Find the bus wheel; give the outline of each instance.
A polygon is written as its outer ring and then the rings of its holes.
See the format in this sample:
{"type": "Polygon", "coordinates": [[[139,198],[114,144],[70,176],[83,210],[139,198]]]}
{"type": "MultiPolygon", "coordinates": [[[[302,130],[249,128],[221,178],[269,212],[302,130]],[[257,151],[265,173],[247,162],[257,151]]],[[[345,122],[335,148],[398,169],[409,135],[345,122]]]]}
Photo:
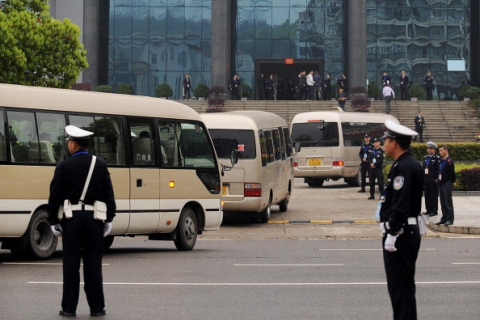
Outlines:
{"type": "Polygon", "coordinates": [[[270,196],[270,198],[267,206],[261,213],[261,218],[260,216],[261,222],[266,223],[270,220],[271,215],[271,211],[272,201],[270,196]]]}
{"type": "Polygon", "coordinates": [[[197,221],[194,211],[189,207],[185,207],[182,211],[179,220],[177,228],[177,236],[175,241],[174,239],[174,243],[177,249],[181,251],[189,251],[193,249],[196,243],[197,236],[198,232],[198,228],[197,221]]]}
{"type": "Polygon", "coordinates": [[[114,240],[114,236],[108,235],[110,236],[105,237],[103,240],[103,250],[106,251],[112,246],[114,240]]]}
{"type": "Polygon", "coordinates": [[[290,195],[290,193],[289,191],[285,199],[280,202],[279,204],[279,208],[281,212],[287,212],[288,208],[289,199],[290,195]]]}
{"type": "Polygon", "coordinates": [[[316,179],[314,180],[312,179],[307,182],[309,186],[309,187],[313,187],[317,188],[322,187],[323,183],[324,183],[324,179],[316,179]]]}
{"type": "Polygon", "coordinates": [[[35,212],[30,222],[27,230],[24,236],[26,243],[26,249],[22,250],[16,249],[11,252],[16,256],[34,259],[48,259],[54,252],[56,250],[58,239],[51,231],[48,221],[48,213],[44,210],[39,211],[35,212]]]}

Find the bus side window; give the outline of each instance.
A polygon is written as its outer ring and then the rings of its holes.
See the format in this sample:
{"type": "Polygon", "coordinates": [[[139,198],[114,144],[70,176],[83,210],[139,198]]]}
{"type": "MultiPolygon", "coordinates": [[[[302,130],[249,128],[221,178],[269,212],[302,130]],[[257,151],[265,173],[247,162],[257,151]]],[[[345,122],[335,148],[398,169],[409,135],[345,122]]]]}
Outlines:
{"type": "Polygon", "coordinates": [[[283,133],[285,141],[285,147],[286,157],[291,157],[293,152],[293,146],[289,130],[289,128],[285,127],[283,129],[283,133]]]}
{"type": "Polygon", "coordinates": [[[123,165],[126,163],[125,158],[125,148],[122,122],[120,117],[95,117],[96,131],[95,143],[100,157],[102,157],[108,165],[123,165]]]}
{"type": "Polygon", "coordinates": [[[0,123],[2,124],[0,127],[0,161],[6,161],[7,159],[7,150],[6,145],[7,147],[6,137],[5,130],[4,132],[5,126],[3,125],[5,122],[3,111],[3,109],[0,108],[0,123]]]}

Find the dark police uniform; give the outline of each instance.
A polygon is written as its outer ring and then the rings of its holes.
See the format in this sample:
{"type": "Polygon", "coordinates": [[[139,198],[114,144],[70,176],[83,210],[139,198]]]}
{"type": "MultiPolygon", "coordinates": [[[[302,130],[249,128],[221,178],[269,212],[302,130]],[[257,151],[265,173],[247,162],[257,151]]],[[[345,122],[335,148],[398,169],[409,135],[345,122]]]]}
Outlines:
{"type": "Polygon", "coordinates": [[[440,201],[442,213],[442,219],[436,224],[444,224],[449,221],[449,225],[454,224],[454,212],[452,195],[453,189],[453,185],[456,181],[455,166],[453,161],[449,156],[445,159],[441,159],[439,165],[439,173],[437,182],[438,182],[440,197],[440,201]]]}
{"type": "MultiPolygon", "coordinates": [[[[421,202],[424,180],[424,174],[421,166],[408,149],[396,159],[390,170],[380,212],[380,220],[386,228],[382,243],[385,249],[383,253],[388,289],[393,309],[394,319],[404,319],[413,320],[417,319],[415,291],[415,267],[421,240],[418,219],[421,209],[421,202]],[[394,245],[397,251],[387,251],[386,243],[387,237],[397,237],[394,245]]],[[[388,130],[385,137],[399,139],[405,138],[410,139],[416,132],[387,119],[386,126],[388,130]],[[394,132],[393,129],[409,135],[405,136],[394,132]]]]}
{"type": "Polygon", "coordinates": [[[426,75],[424,79],[426,89],[427,93],[427,100],[433,100],[433,83],[434,79],[432,75],[426,75]]]}
{"type": "MultiPolygon", "coordinates": [[[[365,144],[367,143],[363,143],[361,146],[359,153],[359,157],[361,161],[360,169],[361,173],[361,188],[358,192],[365,192],[366,180],[367,172],[369,175],[370,169],[369,159],[371,151],[373,148],[373,144],[371,143],[365,144]],[[363,161],[365,159],[368,161],[363,161]]],[[[364,137],[371,137],[367,134],[366,133],[364,137]]]]}
{"type": "MultiPolygon", "coordinates": [[[[78,304],[80,281],[80,276],[79,272],[81,260],[83,258],[84,270],[84,287],[91,314],[103,315],[105,306],[103,290],[102,269],[101,265],[102,261],[104,229],[104,221],[94,219],[92,210],[73,210],[73,216],[68,219],[64,217],[60,223],[57,215],[59,206],[67,199],[74,205],[78,204],[83,190],[92,160],[92,155],[88,154],[86,150],[76,152],[69,158],[61,162],[56,169],[50,186],[49,209],[49,221],[51,225],[61,224],[62,234],[63,256],[63,286],[62,309],[59,315],[74,315],[78,304]]],[[[114,219],[116,209],[112,184],[106,164],[103,159],[97,157],[95,165],[83,204],[92,205],[97,200],[105,202],[107,206],[107,218],[105,222],[110,222],[114,219]]]]}
{"type": "MultiPolygon", "coordinates": [[[[375,187],[375,182],[377,178],[380,193],[384,192],[384,177],[383,172],[384,150],[381,148],[372,148],[370,154],[369,160],[370,170],[369,180],[370,186],[370,193],[371,197],[368,199],[374,199],[375,187]],[[370,167],[373,163],[374,168],[370,167]]],[[[377,139],[374,140],[377,141],[377,139]]]]}
{"type": "MultiPolygon", "coordinates": [[[[423,167],[425,176],[424,191],[425,198],[426,214],[430,216],[434,216],[438,214],[438,187],[436,181],[438,177],[439,169],[440,158],[436,153],[431,155],[426,155],[424,158],[423,167]]],[[[428,141],[427,146],[436,148],[436,145],[428,141]]]]}

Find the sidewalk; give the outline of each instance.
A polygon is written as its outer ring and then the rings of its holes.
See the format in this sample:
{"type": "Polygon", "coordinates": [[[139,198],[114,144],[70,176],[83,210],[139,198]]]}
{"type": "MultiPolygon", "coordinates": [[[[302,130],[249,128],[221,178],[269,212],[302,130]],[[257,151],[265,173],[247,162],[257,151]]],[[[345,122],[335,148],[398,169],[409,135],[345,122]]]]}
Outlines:
{"type": "MultiPolygon", "coordinates": [[[[438,215],[433,217],[424,216],[426,220],[425,220],[430,230],[438,232],[480,235],[480,192],[454,192],[453,196],[454,214],[455,219],[454,224],[450,226],[437,225],[433,224],[437,222],[441,219],[441,210],[440,201],[439,199],[438,215]]],[[[425,212],[424,198],[422,198],[422,212],[425,212]]]]}

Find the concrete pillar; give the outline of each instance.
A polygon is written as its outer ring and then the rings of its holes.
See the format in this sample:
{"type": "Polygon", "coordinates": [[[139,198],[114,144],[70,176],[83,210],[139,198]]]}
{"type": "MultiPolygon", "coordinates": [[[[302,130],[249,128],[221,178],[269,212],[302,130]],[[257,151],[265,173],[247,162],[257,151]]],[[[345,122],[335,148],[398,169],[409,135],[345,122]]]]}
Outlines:
{"type": "Polygon", "coordinates": [[[470,19],[471,23],[470,30],[470,68],[470,79],[471,85],[480,86],[480,62],[478,58],[480,55],[480,5],[478,1],[471,1],[470,19]]]}
{"type": "Polygon", "coordinates": [[[367,0],[357,0],[353,1],[345,1],[347,8],[346,28],[347,46],[346,50],[347,60],[347,78],[349,78],[349,87],[352,88],[356,86],[366,86],[367,72],[367,40],[367,0]]]}
{"type": "Polygon", "coordinates": [[[91,90],[94,90],[100,84],[107,84],[108,80],[108,40],[109,36],[108,32],[109,10],[109,0],[104,0],[100,1],[96,0],[83,0],[84,10],[83,19],[83,43],[87,52],[87,61],[90,66],[83,71],[83,81],[91,84],[91,90]]]}
{"type": "Polygon", "coordinates": [[[232,39],[231,30],[232,9],[231,0],[216,0],[212,2],[212,40],[211,44],[212,52],[211,57],[212,61],[211,82],[211,86],[222,86],[226,88],[230,76],[231,64],[231,47],[232,39]]]}

